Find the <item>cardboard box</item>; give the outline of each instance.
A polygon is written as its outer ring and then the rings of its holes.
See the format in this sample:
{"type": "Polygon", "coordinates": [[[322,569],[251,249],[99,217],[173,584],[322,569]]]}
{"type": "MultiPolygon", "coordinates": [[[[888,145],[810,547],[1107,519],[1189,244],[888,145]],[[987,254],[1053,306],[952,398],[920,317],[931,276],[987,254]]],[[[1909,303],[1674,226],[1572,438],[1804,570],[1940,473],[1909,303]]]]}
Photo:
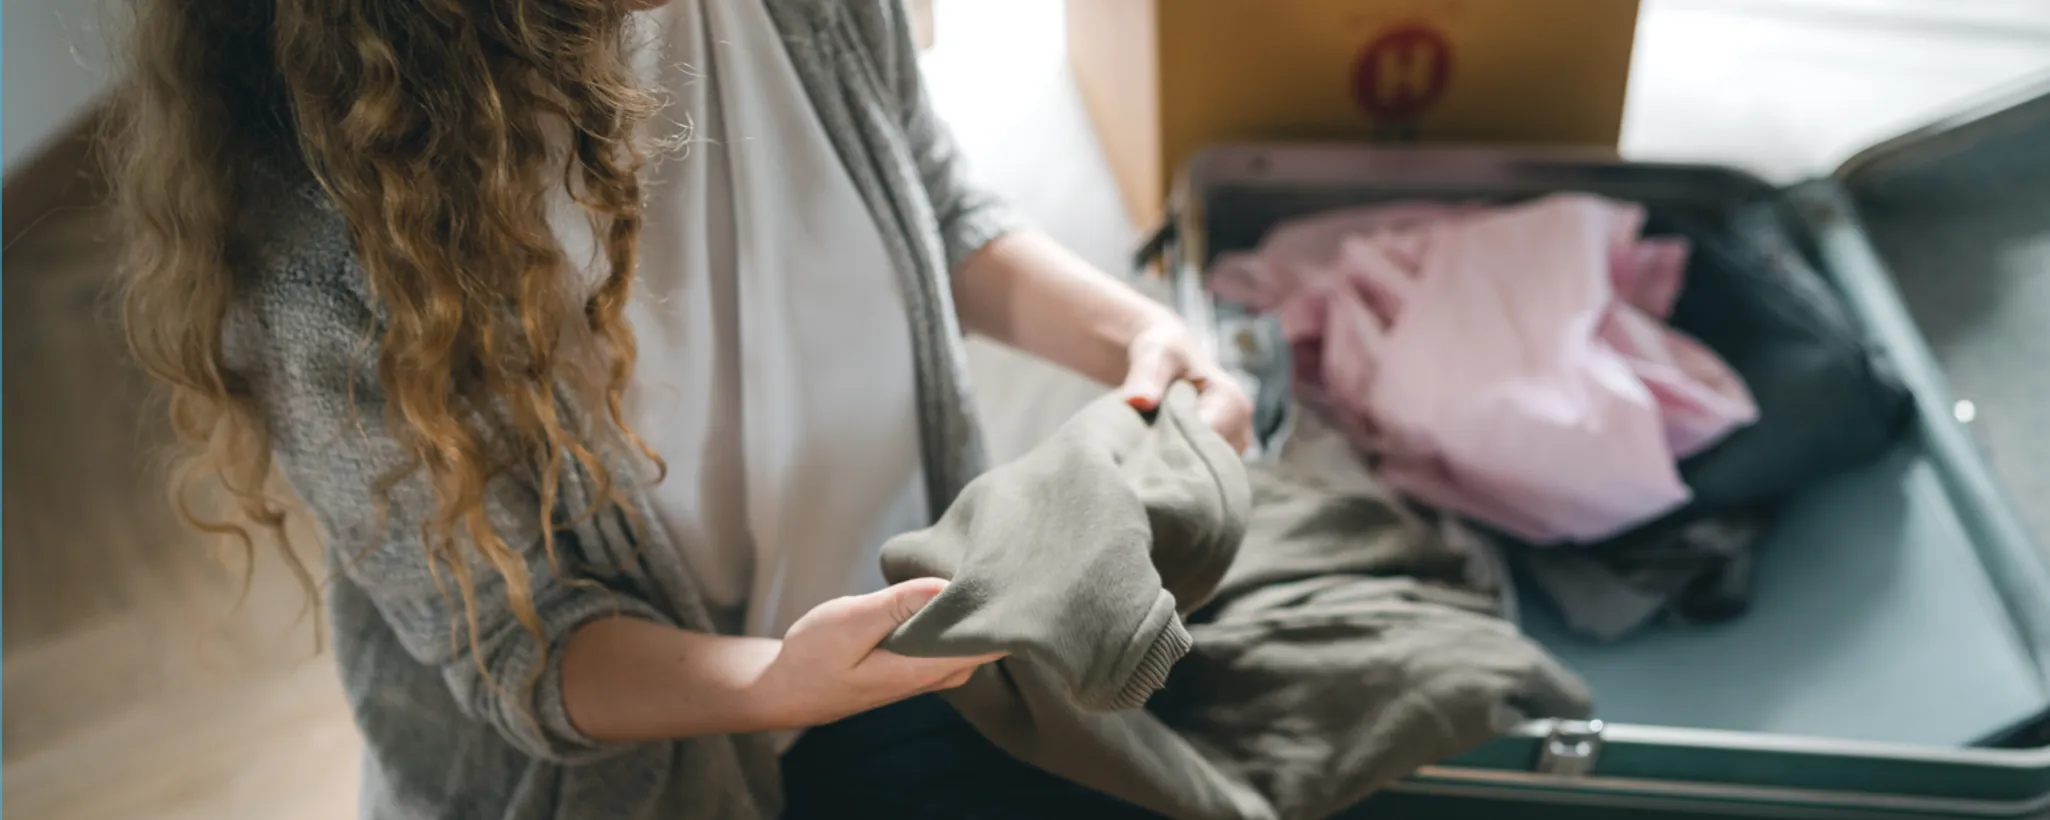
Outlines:
{"type": "Polygon", "coordinates": [[[1134,219],[1156,222],[1174,172],[1200,148],[1214,143],[1266,139],[1365,139],[1615,146],[1619,134],[1639,0],[1067,0],[1070,62],[1095,127],[1134,219]]]}

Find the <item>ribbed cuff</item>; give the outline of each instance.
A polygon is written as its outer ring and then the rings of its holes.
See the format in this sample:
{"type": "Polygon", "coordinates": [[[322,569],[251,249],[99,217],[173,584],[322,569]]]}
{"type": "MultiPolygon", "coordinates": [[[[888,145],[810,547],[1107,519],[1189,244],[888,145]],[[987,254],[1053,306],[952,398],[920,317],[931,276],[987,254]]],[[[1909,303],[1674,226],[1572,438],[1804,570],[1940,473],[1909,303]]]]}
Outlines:
{"type": "Polygon", "coordinates": [[[1172,618],[1149,646],[1122,689],[1115,694],[1109,706],[1110,710],[1127,710],[1141,708],[1152,695],[1165,686],[1171,669],[1192,648],[1192,637],[1178,618],[1172,618]]]}
{"type": "Polygon", "coordinates": [[[1117,664],[1109,669],[1098,685],[1085,685],[1076,692],[1077,704],[1087,711],[1120,711],[1142,707],[1153,694],[1163,688],[1173,665],[1192,648],[1192,639],[1177,613],[1173,596],[1162,591],[1132,636],[1117,664]]]}
{"type": "MultiPolygon", "coordinates": [[[[599,741],[584,734],[570,719],[562,688],[562,660],[568,637],[587,622],[610,617],[625,617],[673,627],[677,624],[643,601],[621,593],[585,588],[565,588],[566,595],[542,614],[545,628],[554,636],[545,667],[528,697],[508,702],[504,705],[532,709],[532,717],[506,715],[501,724],[514,740],[514,745],[533,757],[567,765],[580,765],[599,761],[639,745],[631,742],[599,741]]],[[[540,660],[526,632],[517,632],[512,638],[524,662],[519,677],[500,681],[501,687],[527,686],[524,676],[531,673],[532,663],[540,660]]]]}
{"type": "Polygon", "coordinates": [[[955,217],[942,227],[948,276],[956,274],[967,259],[995,240],[1025,227],[1027,223],[1022,214],[1003,203],[991,201],[955,217]]]}

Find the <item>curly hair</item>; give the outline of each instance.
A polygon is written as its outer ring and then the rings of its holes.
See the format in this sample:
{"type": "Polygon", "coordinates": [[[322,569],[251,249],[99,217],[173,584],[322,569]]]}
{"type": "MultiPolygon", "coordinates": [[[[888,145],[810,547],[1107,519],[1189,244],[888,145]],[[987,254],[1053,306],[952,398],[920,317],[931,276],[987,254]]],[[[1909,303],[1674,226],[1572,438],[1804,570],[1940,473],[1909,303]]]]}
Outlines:
{"type": "Polygon", "coordinates": [[[657,106],[631,70],[630,3],[602,0],[131,0],[133,39],[110,133],[117,208],[127,230],[126,330],[138,362],[169,390],[171,421],[182,449],[172,493],[180,515],[193,527],[257,549],[255,535],[267,533],[312,595],[314,578],[291,551],[284,527],[291,497],[273,481],[269,432],[249,384],[225,360],[223,333],[247,259],[236,230],[258,157],[284,157],[309,171],[342,213],[378,311],[376,375],[388,399],[385,421],[410,458],[405,469],[366,491],[386,496],[400,479],[424,475],[436,504],[421,532],[431,567],[455,582],[476,649],[475,558],[503,577],[512,611],[540,639],[525,552],[496,533],[484,509],[487,484],[518,469],[535,471],[545,554],[552,563],[560,476],[574,465],[595,478],[600,501],[621,498],[599,442],[621,441],[654,458],[623,422],[621,402],[636,350],[625,317],[641,220],[637,127],[657,106]],[[603,253],[592,276],[582,276],[551,228],[547,213],[558,184],[586,212],[603,253]],[[200,515],[191,498],[209,488],[231,502],[227,515],[200,515]]]}

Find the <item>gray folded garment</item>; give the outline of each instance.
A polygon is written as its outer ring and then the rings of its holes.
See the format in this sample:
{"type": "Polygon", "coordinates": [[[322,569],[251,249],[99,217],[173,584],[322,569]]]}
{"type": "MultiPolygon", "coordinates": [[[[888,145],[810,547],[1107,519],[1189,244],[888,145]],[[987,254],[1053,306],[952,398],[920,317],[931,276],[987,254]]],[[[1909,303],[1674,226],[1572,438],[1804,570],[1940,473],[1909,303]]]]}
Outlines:
{"type": "Polygon", "coordinates": [[[1234,559],[1251,501],[1244,466],[1231,447],[1199,420],[1193,388],[1178,383],[1150,421],[1112,395],[1088,405],[1035,450],[972,481],[934,527],[890,539],[881,550],[882,572],[891,583],[922,577],[949,578],[949,587],[886,640],[883,648],[911,656],[942,657],[1005,652],[1048,673],[1080,708],[1097,711],[1137,708],[1166,681],[1170,666],[1187,652],[1191,641],[1179,615],[1201,605],[1234,559]]]}
{"type": "Polygon", "coordinates": [[[1772,511],[1763,509],[1648,526],[1598,544],[1566,547],[1528,547],[1520,550],[1521,561],[1533,586],[1551,601],[1573,632],[1604,642],[1619,641],[1662,619],[1682,623],[1713,623],[1741,616],[1749,602],[1754,549],[1770,530],[1772,511]]]}
{"type": "Polygon", "coordinates": [[[1278,462],[1253,468],[1254,508],[1238,558],[1207,607],[1191,618],[1192,649],[1148,708],[1175,731],[1194,742],[1224,774],[1252,786],[1268,801],[1268,818],[1322,818],[1338,813],[1419,767],[1460,754],[1530,718],[1586,716],[1592,708],[1584,683],[1497,615],[1509,584],[1492,544],[1404,508],[1378,487],[1342,444],[1301,427],[1278,462]]]}
{"type": "Polygon", "coordinates": [[[1327,817],[1418,767],[1475,746],[1523,718],[1585,715],[1589,701],[1581,683],[1492,613],[1500,603],[1499,573],[1475,572],[1479,557],[1380,494],[1363,475],[1333,478],[1335,463],[1294,443],[1278,464],[1250,470],[1196,416],[1193,391],[1178,385],[1152,422],[1110,398],[1088,407],[1034,452],[973,482],[934,528],[893,539],[883,550],[884,575],[894,582],[925,576],[949,577],[951,586],[884,644],[892,650],[926,656],[1010,651],[946,697],[983,735],[1020,760],[1153,811],[1181,819],[1327,817]]]}

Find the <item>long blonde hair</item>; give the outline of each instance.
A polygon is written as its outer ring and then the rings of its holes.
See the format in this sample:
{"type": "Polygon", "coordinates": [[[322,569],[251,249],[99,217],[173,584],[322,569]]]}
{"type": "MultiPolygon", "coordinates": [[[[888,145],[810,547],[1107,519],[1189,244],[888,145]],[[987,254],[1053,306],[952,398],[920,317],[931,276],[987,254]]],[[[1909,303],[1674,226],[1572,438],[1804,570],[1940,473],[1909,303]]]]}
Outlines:
{"type": "MultiPolygon", "coordinates": [[[[629,14],[622,0],[133,0],[131,62],[119,90],[111,142],[118,207],[127,231],[126,329],[136,358],[170,393],[170,415],[182,449],[173,494],[187,523],[255,549],[254,535],[266,530],[311,592],[313,578],[292,554],[284,530],[288,501],[271,482],[270,433],[248,384],[225,361],[223,331],[243,260],[235,229],[257,156],[283,154],[312,173],[343,214],[379,313],[377,375],[387,400],[385,422],[433,491],[435,509],[421,530],[431,566],[455,581],[476,647],[474,557],[503,577],[512,611],[539,638],[523,544],[508,544],[485,514],[486,487],[513,469],[537,470],[545,553],[553,562],[559,475],[573,464],[596,478],[598,499],[619,497],[597,441],[615,438],[643,447],[622,422],[621,397],[636,354],[623,314],[632,283],[641,213],[636,127],[656,106],[629,69],[629,14]],[[587,211],[606,260],[601,283],[584,299],[546,215],[558,183],[587,211]],[[231,515],[201,515],[189,500],[199,485],[213,485],[230,500],[231,515]],[[567,123],[569,152],[547,133],[549,123],[567,123]],[[563,402],[595,411],[566,416],[563,402]]],[[[400,474],[365,492],[387,493],[400,474]]]]}

